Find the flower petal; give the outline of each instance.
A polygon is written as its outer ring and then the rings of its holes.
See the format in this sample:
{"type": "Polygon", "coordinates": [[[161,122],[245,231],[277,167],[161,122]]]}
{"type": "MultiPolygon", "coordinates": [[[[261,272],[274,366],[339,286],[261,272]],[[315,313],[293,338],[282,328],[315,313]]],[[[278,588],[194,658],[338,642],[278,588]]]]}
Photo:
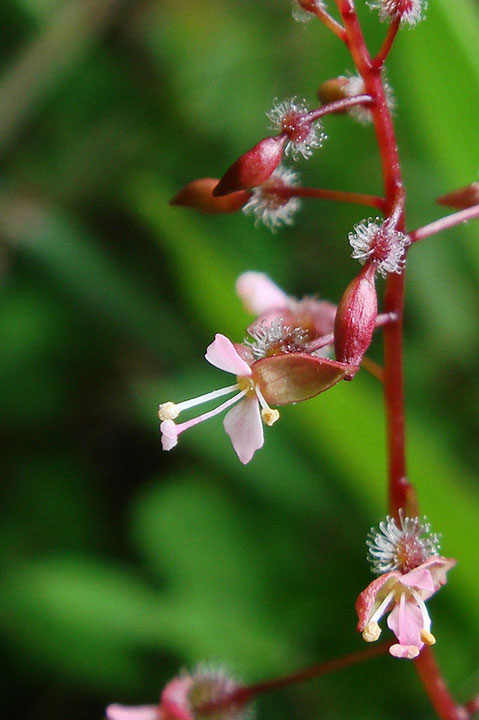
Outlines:
{"type": "Polygon", "coordinates": [[[230,437],[235,451],[243,464],[247,464],[253,456],[255,451],[259,449],[263,446],[264,440],[263,429],[258,399],[245,397],[234,407],[228,412],[224,419],[224,426],[225,430],[230,437]]]}
{"type": "Polygon", "coordinates": [[[288,308],[289,298],[266,274],[253,271],[248,271],[239,276],[236,282],[236,291],[246,310],[256,315],[261,315],[272,310],[280,310],[288,308]]]}
{"type": "Polygon", "coordinates": [[[387,619],[387,625],[396,636],[401,646],[415,646],[420,650],[424,644],[421,638],[421,633],[424,623],[420,608],[412,601],[406,599],[405,593],[401,593],[400,600],[395,606],[387,619]]]}
{"type": "Polygon", "coordinates": [[[251,375],[251,369],[238,353],[233,344],[228,338],[221,334],[216,334],[215,339],[208,347],[205,356],[206,360],[216,367],[232,374],[247,377],[251,375]]]}
{"type": "Polygon", "coordinates": [[[397,583],[400,576],[400,572],[394,571],[382,575],[374,580],[361,592],[356,601],[356,610],[359,622],[357,628],[359,632],[363,631],[373,615],[389,593],[397,583]]]}
{"type": "Polygon", "coordinates": [[[398,658],[407,659],[413,659],[418,656],[420,651],[418,647],[414,645],[407,645],[393,644],[389,649],[389,653],[393,656],[398,658]]]}
{"type": "Polygon", "coordinates": [[[295,403],[309,399],[328,389],[344,378],[351,377],[358,368],[331,360],[302,353],[286,353],[260,359],[252,365],[254,378],[258,383],[266,401],[270,404],[279,405],[295,403]]]}
{"type": "Polygon", "coordinates": [[[188,675],[173,678],[164,688],[161,697],[161,707],[164,712],[164,716],[170,720],[193,720],[193,715],[190,709],[190,705],[188,696],[192,685],[192,677],[188,675]]]}
{"type": "Polygon", "coordinates": [[[435,584],[430,571],[422,566],[418,566],[418,567],[400,577],[400,583],[406,586],[425,591],[430,594],[435,593],[435,584]]]}
{"type": "Polygon", "coordinates": [[[118,704],[111,704],[106,709],[106,718],[109,720],[160,720],[161,716],[161,712],[159,706],[155,705],[133,706],[126,706],[118,704]]]}

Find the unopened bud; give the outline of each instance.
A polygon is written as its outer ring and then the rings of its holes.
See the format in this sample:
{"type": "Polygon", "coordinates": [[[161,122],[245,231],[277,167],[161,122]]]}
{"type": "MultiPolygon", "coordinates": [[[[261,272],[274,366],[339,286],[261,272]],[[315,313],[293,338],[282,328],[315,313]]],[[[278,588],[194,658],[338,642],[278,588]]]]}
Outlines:
{"type": "Polygon", "coordinates": [[[436,201],[438,204],[458,209],[466,209],[479,203],[479,182],[475,182],[467,186],[455,190],[440,197],[436,201]]]}
{"type": "Polygon", "coordinates": [[[258,186],[267,180],[278,166],[282,158],[284,146],[286,139],[285,135],[276,137],[266,137],[237,159],[226,172],[213,190],[213,196],[218,197],[240,190],[244,190],[258,186]]]}
{"type": "Polygon", "coordinates": [[[358,276],[353,279],[344,292],[337,309],[334,334],[336,358],[339,362],[359,366],[363,356],[369,347],[374,329],[377,315],[377,297],[374,279],[375,275],[375,267],[371,264],[366,264],[358,276]]]}
{"type": "Polygon", "coordinates": [[[214,178],[200,178],[189,183],[182,188],[170,201],[170,205],[188,207],[204,213],[214,214],[221,213],[230,213],[235,212],[242,208],[248,201],[250,197],[250,193],[244,190],[233,192],[223,197],[216,197],[212,194],[214,189],[218,184],[219,180],[214,178]]]}
{"type": "MultiPolygon", "coordinates": [[[[322,83],[318,89],[317,94],[318,98],[323,104],[327,104],[338,101],[350,96],[348,91],[349,77],[341,76],[336,78],[330,79],[322,83]]],[[[336,112],[340,113],[345,113],[349,109],[345,108],[336,112]]]]}

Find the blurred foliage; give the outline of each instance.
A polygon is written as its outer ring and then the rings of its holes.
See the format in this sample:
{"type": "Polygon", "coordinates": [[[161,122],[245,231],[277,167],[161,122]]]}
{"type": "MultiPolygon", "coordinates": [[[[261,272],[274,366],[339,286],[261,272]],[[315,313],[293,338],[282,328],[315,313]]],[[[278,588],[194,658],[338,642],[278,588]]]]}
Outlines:
{"type": "MultiPolygon", "coordinates": [[[[150,703],[179,666],[215,660],[251,682],[362,647],[355,630],[354,598],[370,578],[364,555],[364,534],[385,512],[384,432],[381,387],[366,374],[296,408],[285,408],[262,450],[246,468],[240,466],[218,421],[194,429],[171,454],[161,453],[156,417],[158,401],[184,398],[215,388],[219,374],[203,362],[203,351],[217,330],[240,340],[249,321],[233,291],[235,275],[247,269],[265,270],[293,295],[318,293],[336,302],[355,270],[345,237],[366,210],[307,201],[295,226],[273,235],[244,216],[206,217],[168,207],[168,197],[195,176],[219,176],[235,157],[265,135],[266,112],[275,96],[303,95],[313,101],[319,82],[352,68],[344,48],[317,23],[293,24],[287,0],[7,0],[1,4],[0,93],[0,267],[0,368],[3,457],[0,606],[4,664],[1,682],[8,713],[29,718],[100,718],[107,702],[150,703]]],[[[447,589],[432,601],[438,656],[457,696],[464,701],[478,686],[477,466],[478,462],[477,281],[479,270],[479,230],[474,223],[425,242],[410,252],[406,330],[410,468],[424,511],[444,535],[443,552],[460,558],[447,589]]],[[[401,32],[387,71],[397,99],[397,125],[407,187],[411,228],[441,216],[433,197],[478,177],[479,9],[476,0],[435,0],[415,32],[401,32]]],[[[375,718],[433,717],[410,664],[383,658],[260,701],[261,718],[375,718]]],[[[306,184],[379,193],[380,178],[373,134],[342,116],[325,120],[330,140],[301,171],[306,184]]],[[[385,28],[361,6],[371,47],[378,47],[385,28]]],[[[380,342],[376,339],[370,355],[381,360],[380,342]]]]}

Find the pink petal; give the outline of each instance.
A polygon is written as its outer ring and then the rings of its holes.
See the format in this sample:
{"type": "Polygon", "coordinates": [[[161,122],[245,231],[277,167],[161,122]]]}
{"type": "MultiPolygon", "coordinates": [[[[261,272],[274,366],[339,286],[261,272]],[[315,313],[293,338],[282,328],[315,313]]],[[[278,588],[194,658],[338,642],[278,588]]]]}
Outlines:
{"type": "Polygon", "coordinates": [[[431,594],[435,592],[435,586],[433,578],[430,571],[423,567],[419,566],[401,577],[399,581],[403,585],[423,590],[431,594]]]}
{"type": "Polygon", "coordinates": [[[192,685],[192,678],[188,675],[173,678],[165,687],[162,693],[161,700],[161,706],[164,711],[165,718],[179,720],[193,720],[189,702],[188,695],[192,685]]]}
{"type": "Polygon", "coordinates": [[[126,706],[118,704],[110,704],[106,710],[106,717],[109,720],[160,720],[161,714],[159,706],[155,705],[133,706],[126,706]]]}
{"type": "Polygon", "coordinates": [[[248,271],[239,276],[236,283],[236,291],[243,303],[246,310],[256,315],[260,315],[268,311],[286,309],[289,303],[289,298],[266,274],[258,272],[248,271]]]}
{"type": "Polygon", "coordinates": [[[255,451],[261,448],[264,442],[263,428],[258,399],[245,397],[234,407],[228,412],[224,419],[224,426],[225,430],[230,437],[235,451],[243,464],[247,464],[253,456],[255,451]]]}
{"type": "Polygon", "coordinates": [[[170,450],[177,445],[177,437],[178,433],[176,424],[171,420],[164,420],[160,425],[162,448],[166,451],[170,450]]]}
{"type": "Polygon", "coordinates": [[[232,342],[222,334],[216,334],[215,339],[208,347],[205,356],[206,360],[218,368],[239,376],[247,377],[251,375],[251,369],[247,364],[240,356],[236,350],[232,342]]]}
{"type": "Polygon", "coordinates": [[[369,622],[371,617],[398,581],[399,572],[393,571],[382,575],[374,580],[361,592],[356,601],[356,610],[359,620],[357,628],[359,632],[363,631],[369,622]]]}
{"type": "Polygon", "coordinates": [[[393,656],[399,658],[409,659],[413,659],[418,656],[420,651],[418,647],[414,645],[405,645],[393,644],[389,649],[389,653],[393,656]]]}
{"type": "Polygon", "coordinates": [[[413,645],[420,649],[422,648],[424,643],[421,639],[421,632],[424,624],[422,615],[418,606],[413,602],[406,599],[406,595],[402,593],[399,602],[395,606],[389,615],[387,621],[388,626],[396,636],[401,646],[409,646],[413,645]]]}

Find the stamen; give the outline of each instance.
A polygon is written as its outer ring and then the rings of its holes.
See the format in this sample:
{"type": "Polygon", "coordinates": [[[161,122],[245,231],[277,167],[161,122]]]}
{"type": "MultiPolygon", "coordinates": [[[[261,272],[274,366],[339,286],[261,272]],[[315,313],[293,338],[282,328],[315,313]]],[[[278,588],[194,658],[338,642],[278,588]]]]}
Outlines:
{"type": "Polygon", "coordinates": [[[421,612],[423,623],[423,628],[422,632],[424,632],[434,638],[430,632],[431,624],[431,620],[428,611],[424,602],[420,596],[416,591],[412,590],[412,594],[421,612]]]}
{"type": "MultiPolygon", "coordinates": [[[[176,437],[177,437],[186,430],[194,426],[215,416],[237,402],[246,395],[247,390],[243,390],[236,395],[212,410],[182,423],[176,426],[176,437]]],[[[171,428],[172,421],[168,421],[168,427],[171,428]]]]}
{"type": "Polygon", "coordinates": [[[367,642],[376,642],[381,634],[381,630],[377,622],[369,622],[362,634],[363,639],[367,642]]]}
{"type": "Polygon", "coordinates": [[[238,382],[236,384],[216,390],[194,398],[179,403],[167,402],[159,405],[158,415],[160,420],[174,420],[184,410],[188,409],[233,392],[239,388],[238,382]]]}
{"type": "Polygon", "coordinates": [[[261,415],[264,422],[269,428],[276,423],[280,416],[278,409],[267,408],[263,408],[261,411],[261,415]]]}
{"type": "Polygon", "coordinates": [[[262,418],[265,424],[270,427],[279,419],[280,415],[279,411],[277,409],[273,409],[269,407],[258,385],[255,386],[255,391],[262,408],[261,413],[262,418]]]}
{"type": "Polygon", "coordinates": [[[376,623],[385,613],[389,605],[394,597],[394,590],[391,590],[380,604],[376,610],[372,615],[369,621],[369,626],[372,623],[376,623]]]}
{"type": "Polygon", "coordinates": [[[435,636],[431,633],[423,629],[420,634],[421,639],[425,644],[430,646],[435,644],[436,640],[435,636]]]}

